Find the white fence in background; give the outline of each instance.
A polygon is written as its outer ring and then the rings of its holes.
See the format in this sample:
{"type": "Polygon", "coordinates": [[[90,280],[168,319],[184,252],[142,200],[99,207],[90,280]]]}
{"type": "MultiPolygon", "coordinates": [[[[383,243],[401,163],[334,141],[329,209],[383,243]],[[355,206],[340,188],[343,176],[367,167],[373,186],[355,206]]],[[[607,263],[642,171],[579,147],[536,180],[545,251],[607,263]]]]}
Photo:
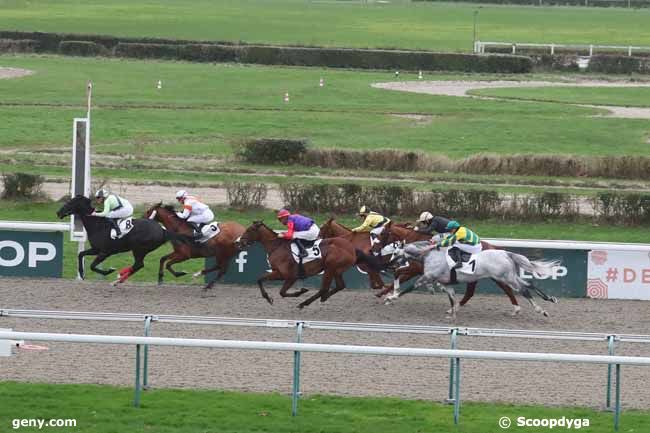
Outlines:
{"type": "MultiPolygon", "coordinates": [[[[485,337],[520,338],[607,342],[609,356],[593,355],[591,359],[608,359],[607,387],[606,392],[606,407],[611,408],[611,394],[613,370],[616,365],[616,382],[615,412],[620,413],[620,363],[612,361],[616,343],[650,343],[650,335],[593,333],[579,332],[501,329],[441,326],[358,323],[241,318],[143,314],[33,310],[0,309],[0,317],[19,318],[144,322],[144,337],[150,336],[152,322],[191,324],[296,329],[296,343],[301,343],[304,329],[368,332],[449,335],[451,340],[451,351],[436,352],[440,354],[455,351],[457,347],[457,340],[460,336],[485,337]]],[[[141,375],[140,349],[138,345],[136,356],[136,391],[135,404],[139,405],[140,389],[148,387],[148,343],[143,343],[144,349],[141,375]]],[[[447,356],[453,358],[450,363],[449,402],[453,402],[457,407],[460,403],[460,357],[447,356]]],[[[292,397],[292,413],[296,415],[300,390],[300,372],[301,352],[310,350],[294,350],[294,369],[292,397]]],[[[545,361],[576,362],[578,358],[570,358],[575,361],[561,361],[552,354],[532,354],[543,357],[545,361]]],[[[505,359],[518,352],[499,352],[508,354],[505,359]]],[[[455,410],[455,421],[458,422],[458,406],[455,410]]],[[[391,352],[390,355],[404,355],[404,353],[391,352]]],[[[614,423],[618,426],[618,415],[614,423]]],[[[328,345],[316,345],[322,348],[328,345]]],[[[438,356],[429,354],[420,356],[438,356]]],[[[634,360],[650,358],[632,358],[634,360]]],[[[363,352],[367,354],[381,354],[375,353],[363,352]]]]}
{"type": "Polygon", "coordinates": [[[587,55],[592,56],[597,51],[609,52],[618,51],[626,53],[628,56],[632,56],[633,52],[637,52],[650,53],[650,46],[636,46],[600,45],[592,44],[586,45],[578,44],[530,43],[508,42],[497,42],[475,41],[474,46],[474,53],[484,54],[486,47],[511,47],[511,54],[517,54],[517,49],[536,48],[542,48],[547,50],[551,55],[555,54],[555,49],[568,50],[566,49],[584,51],[590,53],[587,55]]]}

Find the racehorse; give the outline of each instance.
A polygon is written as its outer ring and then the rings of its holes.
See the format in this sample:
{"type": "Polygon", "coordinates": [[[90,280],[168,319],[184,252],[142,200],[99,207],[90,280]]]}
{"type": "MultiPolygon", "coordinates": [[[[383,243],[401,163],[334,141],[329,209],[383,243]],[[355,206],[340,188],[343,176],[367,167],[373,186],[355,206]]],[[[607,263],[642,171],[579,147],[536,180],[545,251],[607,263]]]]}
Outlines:
{"type": "MultiPolygon", "coordinates": [[[[325,239],[341,237],[350,241],[355,248],[360,250],[366,254],[370,254],[372,245],[369,232],[354,232],[350,229],[339,223],[331,216],[320,228],[320,236],[325,239]]],[[[368,274],[371,289],[379,290],[384,288],[384,282],[381,277],[379,272],[376,271],[371,267],[365,264],[359,264],[360,270],[368,274]]]]}
{"type": "Polygon", "coordinates": [[[115,268],[103,269],[98,267],[105,259],[115,254],[128,251],[132,252],[135,260],[133,265],[120,270],[118,279],[112,285],[122,283],[144,266],[144,257],[150,252],[156,249],[169,240],[181,240],[178,236],[165,230],[156,222],[144,219],[133,219],[133,227],[130,232],[119,239],[110,239],[111,224],[106,218],[91,216],[94,209],[89,198],[79,195],[66,202],[57,212],[57,216],[61,219],[72,214],[80,217],[88,236],[91,248],[79,253],[78,258],[78,271],[81,278],[85,278],[85,272],[83,264],[83,257],[90,255],[96,256],[90,267],[95,272],[105,276],[114,272],[115,268]]]}
{"type": "MultiPolygon", "coordinates": [[[[396,224],[390,222],[385,227],[379,237],[379,242],[373,246],[373,252],[377,251],[386,246],[399,242],[409,243],[431,239],[431,235],[413,230],[407,226],[396,224]]],[[[399,267],[395,272],[395,282],[379,293],[375,296],[381,297],[386,295],[393,290],[395,286],[410,280],[414,277],[422,274],[423,270],[422,264],[416,261],[411,261],[408,266],[399,267]]],[[[495,282],[505,293],[509,297],[510,301],[513,306],[512,316],[517,315],[521,309],[511,287],[495,280],[495,282]]],[[[474,295],[477,284],[477,282],[468,282],[465,293],[458,306],[464,306],[474,295]]],[[[486,241],[481,241],[482,249],[485,250],[498,249],[486,241]]],[[[407,293],[411,290],[406,290],[400,293],[403,294],[407,293]]],[[[438,239],[441,235],[437,235],[438,239]]]]}
{"type": "MultiPolygon", "coordinates": [[[[192,258],[215,257],[216,265],[193,274],[195,278],[217,270],[217,276],[203,288],[204,292],[212,288],[215,283],[226,273],[232,257],[236,255],[238,251],[233,242],[245,232],[245,227],[237,222],[219,222],[220,233],[203,243],[171,241],[175,251],[162,257],[161,256],[158,277],[158,285],[163,283],[163,265],[173,276],[178,278],[188,273],[180,271],[175,271],[171,266],[192,258]]],[[[187,222],[176,215],[173,206],[163,206],[161,202],[148,209],[145,214],[145,218],[160,222],[169,231],[191,238],[193,231],[187,222]]]]}
{"type": "MultiPolygon", "coordinates": [[[[558,265],[559,261],[532,261],[522,255],[502,250],[483,250],[475,256],[472,273],[466,273],[459,269],[456,273],[456,282],[474,282],[482,279],[489,278],[500,282],[513,288],[522,294],[531,304],[536,311],[548,317],[548,313],[535,303],[530,292],[531,288],[546,301],[557,303],[557,298],[548,296],[529,281],[527,281],[520,276],[520,269],[537,274],[542,278],[547,278],[551,276],[553,267],[558,265]]],[[[451,282],[451,269],[446,257],[447,253],[446,248],[439,249],[433,246],[426,240],[405,245],[403,248],[397,248],[395,255],[398,259],[419,260],[423,262],[424,273],[415,283],[416,288],[427,286],[432,292],[434,283],[447,293],[451,304],[452,319],[455,319],[458,308],[453,287],[447,286],[451,282]]],[[[394,299],[400,296],[399,291],[388,297],[394,299]]]]}
{"type": "MultiPolygon", "coordinates": [[[[341,238],[322,239],[319,248],[319,258],[304,264],[304,272],[306,277],[316,275],[323,271],[321,287],[316,294],[299,304],[297,308],[303,308],[319,298],[324,302],[335,293],[346,288],[342,274],[357,262],[365,262],[372,266],[379,266],[374,257],[365,255],[362,251],[356,249],[348,240],[341,238]],[[336,281],[336,287],[330,291],[331,280],[336,281]]],[[[254,242],[260,242],[267,253],[271,271],[257,280],[262,296],[272,305],[274,299],[264,290],[263,281],[268,280],[285,280],[279,293],[283,297],[297,297],[307,292],[305,288],[290,293],[289,290],[298,278],[298,265],[291,250],[291,240],[279,239],[275,231],[268,227],[261,221],[255,221],[244,233],[236,243],[239,248],[246,248],[254,242]]]]}

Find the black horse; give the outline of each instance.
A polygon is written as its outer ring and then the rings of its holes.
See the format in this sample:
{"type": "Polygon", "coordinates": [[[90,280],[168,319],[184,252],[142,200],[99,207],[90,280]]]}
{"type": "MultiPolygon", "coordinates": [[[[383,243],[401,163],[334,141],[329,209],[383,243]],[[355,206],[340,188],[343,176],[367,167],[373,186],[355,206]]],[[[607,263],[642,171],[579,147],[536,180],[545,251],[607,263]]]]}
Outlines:
{"type": "Polygon", "coordinates": [[[57,212],[57,216],[61,219],[70,215],[76,215],[81,218],[84,227],[87,233],[91,248],[81,252],[78,256],[78,267],[79,275],[84,278],[83,256],[92,255],[97,256],[91,265],[91,269],[95,272],[106,276],[114,272],[114,268],[102,269],[97,266],[111,255],[123,252],[132,251],[135,260],[133,265],[120,270],[119,277],[113,284],[121,283],[144,266],[144,257],[149,253],[159,247],[167,241],[172,239],[184,241],[181,236],[171,233],[164,229],[156,221],[144,219],[133,219],[133,229],[121,239],[111,239],[110,235],[111,225],[107,218],[91,216],[94,209],[89,198],[79,195],[66,202],[57,212]]]}

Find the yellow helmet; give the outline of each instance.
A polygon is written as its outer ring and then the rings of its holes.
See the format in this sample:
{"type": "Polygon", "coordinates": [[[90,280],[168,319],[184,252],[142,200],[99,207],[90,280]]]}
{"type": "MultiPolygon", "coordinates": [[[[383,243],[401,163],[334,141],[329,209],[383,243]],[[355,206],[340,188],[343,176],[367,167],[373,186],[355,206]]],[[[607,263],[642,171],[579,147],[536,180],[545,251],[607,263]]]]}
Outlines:
{"type": "Polygon", "coordinates": [[[366,215],[370,212],[369,208],[365,205],[362,205],[359,211],[359,215],[366,215]]]}

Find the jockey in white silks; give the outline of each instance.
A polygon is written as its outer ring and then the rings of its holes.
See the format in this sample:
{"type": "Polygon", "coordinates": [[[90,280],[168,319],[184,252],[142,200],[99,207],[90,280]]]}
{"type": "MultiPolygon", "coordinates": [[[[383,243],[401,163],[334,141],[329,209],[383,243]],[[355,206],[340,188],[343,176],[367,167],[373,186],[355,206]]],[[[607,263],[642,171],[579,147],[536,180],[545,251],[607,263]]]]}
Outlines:
{"type": "Polygon", "coordinates": [[[193,229],[193,238],[196,239],[200,238],[202,234],[201,228],[206,224],[211,223],[214,219],[214,214],[208,206],[193,196],[188,194],[186,190],[179,190],[176,194],[176,198],[183,206],[183,211],[175,213],[179,218],[187,221],[193,229]]]}
{"type": "Polygon", "coordinates": [[[118,223],[120,219],[128,218],[133,215],[133,208],[129,201],[115,194],[114,194],[103,188],[95,192],[95,197],[99,205],[103,205],[103,210],[100,212],[92,212],[92,216],[107,218],[110,222],[115,231],[118,238],[121,236],[121,231],[118,223]]]}

